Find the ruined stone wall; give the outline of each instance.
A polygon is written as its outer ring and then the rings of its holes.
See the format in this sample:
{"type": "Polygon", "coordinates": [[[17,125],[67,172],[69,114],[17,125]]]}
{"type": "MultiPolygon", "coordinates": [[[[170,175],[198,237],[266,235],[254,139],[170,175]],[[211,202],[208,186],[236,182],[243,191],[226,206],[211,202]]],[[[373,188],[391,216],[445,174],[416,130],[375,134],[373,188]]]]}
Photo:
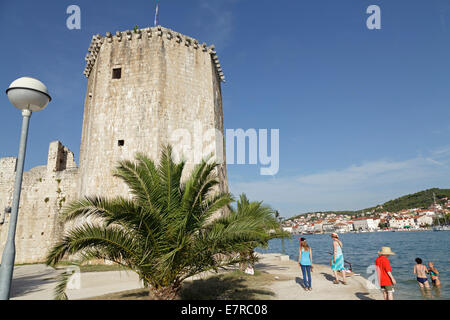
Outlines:
{"type": "MultiPolygon", "coordinates": [[[[73,153],[57,141],[50,144],[49,149],[48,162],[46,166],[40,166],[24,172],[15,241],[16,245],[16,264],[40,262],[44,261],[48,251],[63,233],[64,227],[59,218],[62,207],[69,202],[76,199],[78,176],[78,169],[74,160],[73,153]]],[[[3,215],[4,208],[12,205],[16,164],[17,158],[1,158],[0,163],[0,210],[3,215]]],[[[0,226],[0,249],[4,248],[8,234],[10,214],[6,214],[3,222],[0,226]]]]}
{"type": "MultiPolygon", "coordinates": [[[[224,79],[220,64],[213,46],[209,47],[190,38],[165,28],[157,27],[135,31],[117,32],[115,36],[109,33],[104,37],[95,36],[89,49],[85,74],[88,78],[80,155],[80,184],[79,195],[126,195],[128,191],[126,187],[119,179],[112,177],[112,171],[120,159],[133,159],[136,152],[142,152],[155,159],[159,157],[161,146],[169,143],[174,144],[172,140],[177,130],[186,129],[188,134],[179,136],[183,147],[189,145],[198,148],[202,141],[198,136],[210,129],[217,129],[220,133],[211,151],[216,155],[219,153],[225,157],[221,84],[224,79]],[[120,79],[113,79],[114,69],[120,69],[120,79]],[[190,143],[186,139],[190,133],[190,143]]],[[[225,161],[219,169],[222,190],[228,190],[225,165],[225,161]]],[[[188,159],[186,172],[193,168],[194,162],[207,154],[188,159]]],[[[200,151],[207,145],[212,141],[205,141],[200,151]]]]}

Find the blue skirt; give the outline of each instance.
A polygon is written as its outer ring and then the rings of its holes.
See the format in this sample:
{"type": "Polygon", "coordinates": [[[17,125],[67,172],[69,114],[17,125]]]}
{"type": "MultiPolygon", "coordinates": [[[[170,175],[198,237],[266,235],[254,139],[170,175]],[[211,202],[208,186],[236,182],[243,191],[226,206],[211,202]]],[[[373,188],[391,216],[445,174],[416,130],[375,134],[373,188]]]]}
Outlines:
{"type": "Polygon", "coordinates": [[[332,270],[338,270],[336,271],[344,270],[344,258],[342,254],[336,257],[336,261],[334,264],[333,261],[331,266],[332,270]]]}

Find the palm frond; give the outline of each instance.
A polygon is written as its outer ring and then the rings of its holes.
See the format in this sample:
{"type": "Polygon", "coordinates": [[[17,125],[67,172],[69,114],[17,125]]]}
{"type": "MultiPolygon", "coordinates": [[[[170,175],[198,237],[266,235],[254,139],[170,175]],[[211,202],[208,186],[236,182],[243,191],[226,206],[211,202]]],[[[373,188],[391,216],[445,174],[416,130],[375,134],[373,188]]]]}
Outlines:
{"type": "Polygon", "coordinates": [[[46,260],[46,265],[55,265],[67,255],[71,255],[93,248],[100,248],[108,251],[110,255],[104,259],[117,260],[138,259],[141,248],[139,238],[124,232],[125,230],[118,226],[96,226],[89,223],[84,224],[73,228],[58,242],[57,242],[48,254],[46,260]]]}
{"type": "Polygon", "coordinates": [[[68,300],[68,298],[66,292],[65,293],[69,279],[73,275],[66,272],[64,272],[59,275],[57,279],[57,284],[54,290],[54,300],[68,300]]]}

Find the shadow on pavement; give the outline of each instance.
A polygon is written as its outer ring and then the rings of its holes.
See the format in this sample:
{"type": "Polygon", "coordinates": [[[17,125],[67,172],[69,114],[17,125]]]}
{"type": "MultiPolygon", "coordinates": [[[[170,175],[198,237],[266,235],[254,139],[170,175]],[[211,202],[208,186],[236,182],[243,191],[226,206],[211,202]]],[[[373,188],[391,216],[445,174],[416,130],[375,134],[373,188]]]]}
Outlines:
{"type": "Polygon", "coordinates": [[[333,282],[335,280],[334,276],[331,275],[323,272],[321,273],[325,278],[325,279],[331,282],[333,282]]]}
{"type": "Polygon", "coordinates": [[[260,263],[256,263],[254,267],[259,270],[265,269],[276,270],[287,270],[290,268],[288,267],[284,267],[274,264],[260,263]]]}
{"type": "Polygon", "coordinates": [[[368,293],[357,292],[356,294],[355,292],[355,295],[358,299],[363,300],[376,300],[367,296],[370,294],[368,293]]]}
{"type": "Polygon", "coordinates": [[[26,268],[20,267],[14,269],[14,274],[13,279],[11,285],[11,289],[10,298],[14,298],[23,296],[32,293],[48,290],[48,285],[52,284],[57,282],[57,277],[60,272],[50,269],[44,269],[40,266],[27,266],[26,268]]]}
{"type": "Polygon", "coordinates": [[[33,292],[38,292],[44,290],[43,285],[48,284],[55,283],[56,279],[54,275],[32,275],[30,276],[26,276],[18,278],[12,280],[11,287],[11,295],[10,293],[11,298],[19,297],[33,292]]]}
{"type": "Polygon", "coordinates": [[[260,288],[253,288],[249,287],[245,280],[239,279],[229,279],[219,276],[217,277],[213,277],[206,279],[195,280],[190,283],[185,284],[180,294],[182,300],[252,300],[261,298],[262,296],[268,298],[268,296],[275,296],[274,292],[260,288]]]}
{"type": "Polygon", "coordinates": [[[305,289],[304,282],[303,278],[297,277],[296,276],[295,281],[296,283],[300,285],[303,289],[305,289]]]}

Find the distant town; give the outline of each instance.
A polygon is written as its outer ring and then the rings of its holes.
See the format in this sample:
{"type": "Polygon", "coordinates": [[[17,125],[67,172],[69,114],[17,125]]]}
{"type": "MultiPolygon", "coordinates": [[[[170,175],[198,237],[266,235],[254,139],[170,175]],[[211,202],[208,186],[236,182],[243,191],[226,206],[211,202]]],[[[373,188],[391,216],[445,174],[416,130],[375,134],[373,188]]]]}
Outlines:
{"type": "Polygon", "coordinates": [[[356,232],[398,231],[419,230],[429,230],[433,225],[435,219],[444,217],[450,213],[450,202],[448,196],[440,199],[447,201],[442,204],[438,204],[434,203],[427,208],[421,208],[403,209],[397,212],[379,211],[384,209],[382,205],[373,210],[356,214],[344,214],[325,212],[319,212],[309,213],[302,215],[283,221],[283,230],[296,234],[330,233],[335,232],[339,233],[356,232]]]}

